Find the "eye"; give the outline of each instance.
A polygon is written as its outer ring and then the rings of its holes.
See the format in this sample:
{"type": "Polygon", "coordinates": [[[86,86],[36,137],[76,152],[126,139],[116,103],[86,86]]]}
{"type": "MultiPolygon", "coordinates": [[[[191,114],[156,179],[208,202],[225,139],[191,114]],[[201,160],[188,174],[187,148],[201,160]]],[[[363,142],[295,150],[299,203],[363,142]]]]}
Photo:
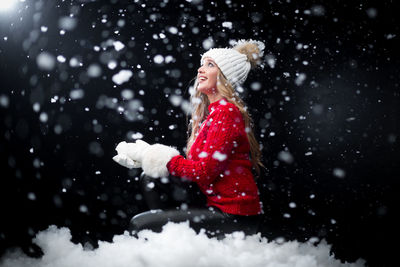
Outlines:
{"type": "Polygon", "coordinates": [[[213,67],[215,65],[211,62],[209,62],[208,65],[209,67],[213,67]]]}

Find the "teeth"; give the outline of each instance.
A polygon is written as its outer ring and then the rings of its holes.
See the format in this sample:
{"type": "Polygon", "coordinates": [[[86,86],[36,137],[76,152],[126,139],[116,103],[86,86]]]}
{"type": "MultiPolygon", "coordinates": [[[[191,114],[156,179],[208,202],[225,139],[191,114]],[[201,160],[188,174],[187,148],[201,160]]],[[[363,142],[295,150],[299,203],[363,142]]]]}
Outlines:
{"type": "Polygon", "coordinates": [[[203,80],[201,81],[208,79],[204,77],[200,77],[199,80],[203,80]]]}

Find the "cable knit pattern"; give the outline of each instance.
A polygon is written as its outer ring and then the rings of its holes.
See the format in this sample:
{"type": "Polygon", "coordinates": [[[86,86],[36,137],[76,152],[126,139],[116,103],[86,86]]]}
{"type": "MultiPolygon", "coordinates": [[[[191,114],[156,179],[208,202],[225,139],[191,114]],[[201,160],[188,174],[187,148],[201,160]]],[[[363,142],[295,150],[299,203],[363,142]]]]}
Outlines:
{"type": "Polygon", "coordinates": [[[261,213],[258,191],[251,171],[252,165],[249,159],[250,147],[245,130],[245,126],[242,115],[236,106],[223,99],[210,104],[208,108],[210,113],[207,118],[203,123],[196,139],[191,148],[188,159],[179,155],[172,158],[167,165],[168,171],[173,175],[188,179],[197,183],[200,189],[207,197],[207,205],[220,208],[224,212],[239,215],[255,215],[261,213]]]}

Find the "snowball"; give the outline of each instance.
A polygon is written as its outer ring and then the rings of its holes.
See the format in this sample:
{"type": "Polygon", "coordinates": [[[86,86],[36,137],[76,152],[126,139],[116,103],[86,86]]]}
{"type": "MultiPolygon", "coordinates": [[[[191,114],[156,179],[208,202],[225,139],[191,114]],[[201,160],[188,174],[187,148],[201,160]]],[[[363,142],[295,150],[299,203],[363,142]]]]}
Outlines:
{"type": "Polygon", "coordinates": [[[70,67],[78,67],[82,65],[76,57],[72,57],[69,62],[70,67]]]}
{"type": "Polygon", "coordinates": [[[122,70],[117,73],[118,74],[113,75],[112,80],[115,83],[119,85],[126,82],[131,78],[133,74],[131,70],[122,70]]]}
{"type": "Polygon", "coordinates": [[[42,52],[37,56],[36,60],[37,66],[38,64],[39,69],[47,71],[51,71],[55,66],[56,61],[53,55],[47,52],[42,52]]]}

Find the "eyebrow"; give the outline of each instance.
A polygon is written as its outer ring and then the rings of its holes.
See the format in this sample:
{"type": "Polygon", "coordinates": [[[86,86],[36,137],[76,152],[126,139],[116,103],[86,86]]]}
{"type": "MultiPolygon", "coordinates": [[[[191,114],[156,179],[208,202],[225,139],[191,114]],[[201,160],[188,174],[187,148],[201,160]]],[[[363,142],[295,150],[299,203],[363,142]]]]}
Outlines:
{"type": "Polygon", "coordinates": [[[204,61],[205,64],[207,61],[212,63],[215,64],[216,64],[215,61],[210,58],[205,58],[204,61]]]}

